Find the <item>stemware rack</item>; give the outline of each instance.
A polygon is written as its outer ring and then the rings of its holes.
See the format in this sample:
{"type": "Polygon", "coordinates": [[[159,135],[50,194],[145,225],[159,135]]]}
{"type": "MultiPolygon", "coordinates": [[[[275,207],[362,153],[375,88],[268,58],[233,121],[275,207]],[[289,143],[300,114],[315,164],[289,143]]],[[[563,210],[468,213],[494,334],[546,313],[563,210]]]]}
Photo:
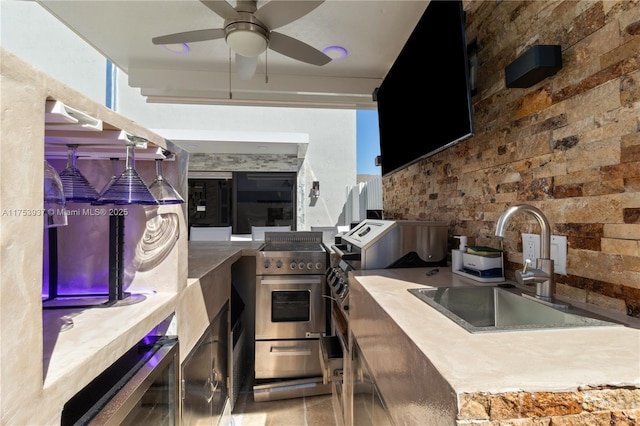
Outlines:
{"type": "MultiPolygon", "coordinates": [[[[54,100],[47,100],[45,108],[45,159],[67,159],[70,145],[76,145],[83,159],[110,160],[117,158],[125,159],[127,146],[135,146],[135,158],[142,161],[151,160],[173,161],[176,157],[173,153],[140,137],[133,135],[54,100]]],[[[59,265],[58,228],[50,228],[45,230],[48,234],[49,271],[48,276],[48,296],[43,301],[43,309],[60,309],[106,307],[115,305],[136,303],[139,299],[124,291],[123,271],[124,267],[124,215],[109,215],[109,257],[107,293],[100,293],[62,294],[59,290],[59,265]]]]}

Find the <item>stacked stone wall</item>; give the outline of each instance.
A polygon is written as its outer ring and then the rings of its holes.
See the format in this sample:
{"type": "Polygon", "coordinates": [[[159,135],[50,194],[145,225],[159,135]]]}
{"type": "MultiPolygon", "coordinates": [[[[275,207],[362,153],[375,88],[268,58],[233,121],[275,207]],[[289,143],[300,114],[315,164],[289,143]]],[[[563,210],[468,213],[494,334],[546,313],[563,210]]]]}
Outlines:
{"type": "Polygon", "coordinates": [[[460,396],[460,410],[456,425],[495,426],[606,426],[614,425],[621,426],[637,425],[640,421],[640,390],[625,388],[592,388],[577,390],[573,392],[554,393],[550,392],[514,392],[499,394],[465,394],[460,396]]]}
{"type": "MultiPolygon", "coordinates": [[[[470,244],[504,247],[506,254],[507,278],[514,279],[513,271],[523,264],[520,233],[539,233],[538,223],[525,216],[516,214],[503,241],[494,236],[495,224],[500,214],[510,206],[523,203],[534,205],[547,214],[554,235],[565,235],[568,241],[567,275],[556,275],[558,293],[574,300],[600,305],[640,318],[640,1],[465,1],[464,5],[467,16],[467,41],[477,40],[478,72],[477,94],[472,97],[475,131],[473,137],[444,151],[383,177],[385,218],[394,219],[447,221],[451,226],[451,235],[468,235],[470,244]],[[504,68],[534,44],[561,45],[563,66],[558,73],[528,88],[505,88],[504,68]]],[[[419,140],[398,141],[398,150],[402,143],[420,143],[419,140]]],[[[418,137],[428,137],[430,129],[425,129],[418,137]]]]}

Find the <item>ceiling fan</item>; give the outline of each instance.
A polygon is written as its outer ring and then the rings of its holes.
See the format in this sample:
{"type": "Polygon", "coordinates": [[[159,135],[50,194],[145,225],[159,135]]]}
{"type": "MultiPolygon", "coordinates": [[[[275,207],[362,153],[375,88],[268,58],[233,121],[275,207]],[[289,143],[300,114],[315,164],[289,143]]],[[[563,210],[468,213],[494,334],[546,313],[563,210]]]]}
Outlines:
{"type": "Polygon", "coordinates": [[[257,62],[257,57],[268,48],[281,54],[306,63],[321,66],[328,63],[333,59],[324,53],[301,41],[273,30],[290,23],[304,16],[322,4],[325,0],[282,1],[272,0],[258,9],[256,5],[257,0],[238,0],[235,8],[224,0],[199,0],[207,7],[216,14],[225,19],[223,28],[195,30],[156,37],[152,39],[153,44],[160,45],[186,43],[220,39],[224,38],[229,48],[236,53],[236,65],[242,68],[239,73],[241,79],[249,79],[254,75],[257,62]]]}

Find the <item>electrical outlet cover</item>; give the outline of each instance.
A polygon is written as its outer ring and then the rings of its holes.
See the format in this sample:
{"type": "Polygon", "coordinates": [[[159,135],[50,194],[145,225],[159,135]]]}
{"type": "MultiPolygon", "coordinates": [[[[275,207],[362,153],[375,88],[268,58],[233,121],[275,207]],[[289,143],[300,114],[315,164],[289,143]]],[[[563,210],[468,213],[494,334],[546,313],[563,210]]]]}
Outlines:
{"type": "Polygon", "coordinates": [[[522,233],[523,259],[524,263],[528,258],[532,263],[532,267],[535,267],[536,261],[540,256],[540,236],[536,234],[530,234],[522,233]]]}

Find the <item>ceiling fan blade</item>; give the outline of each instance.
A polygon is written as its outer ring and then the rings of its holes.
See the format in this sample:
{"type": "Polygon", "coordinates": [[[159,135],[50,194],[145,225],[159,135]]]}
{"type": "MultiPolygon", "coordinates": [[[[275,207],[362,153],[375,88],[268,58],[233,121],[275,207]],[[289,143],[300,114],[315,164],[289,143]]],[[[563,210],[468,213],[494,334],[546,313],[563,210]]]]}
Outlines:
{"type": "Polygon", "coordinates": [[[172,44],[195,42],[219,39],[225,37],[225,33],[223,29],[206,29],[202,30],[196,30],[156,37],[152,39],[153,44],[159,45],[172,44]]]}
{"type": "Polygon", "coordinates": [[[223,0],[201,0],[199,1],[215,13],[226,20],[231,20],[238,19],[241,17],[238,13],[230,4],[223,0]]]}
{"type": "Polygon", "coordinates": [[[294,1],[280,1],[272,0],[255,12],[254,16],[262,22],[271,30],[281,27],[298,19],[309,13],[325,1],[324,0],[294,1]]]}
{"type": "Polygon", "coordinates": [[[258,57],[246,57],[236,53],[235,60],[236,72],[240,80],[248,81],[254,76],[257,67],[258,57]]]}
{"type": "Polygon", "coordinates": [[[277,32],[271,32],[269,35],[269,48],[279,53],[297,60],[307,63],[320,66],[327,64],[333,60],[329,56],[307,44],[296,39],[277,32]]]}

